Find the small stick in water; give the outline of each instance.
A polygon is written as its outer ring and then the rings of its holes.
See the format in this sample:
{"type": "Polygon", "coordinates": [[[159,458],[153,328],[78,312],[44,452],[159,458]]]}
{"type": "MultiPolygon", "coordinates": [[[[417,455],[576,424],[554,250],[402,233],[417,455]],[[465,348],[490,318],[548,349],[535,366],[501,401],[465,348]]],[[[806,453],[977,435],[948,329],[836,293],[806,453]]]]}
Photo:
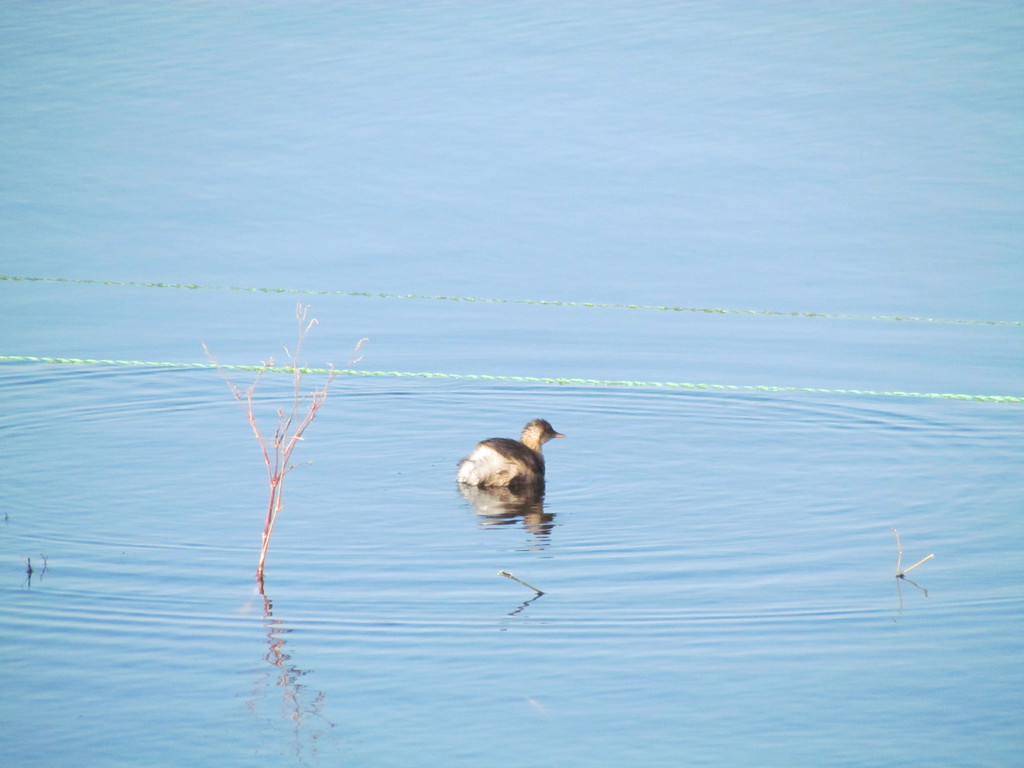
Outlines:
{"type": "Polygon", "coordinates": [[[498,572],[498,575],[509,578],[523,585],[537,593],[538,596],[544,594],[543,591],[523,581],[507,571],[502,570],[498,572]]]}
{"type": "Polygon", "coordinates": [[[934,553],[923,558],[916,563],[905,569],[901,570],[903,552],[899,534],[897,530],[893,528],[897,543],[898,553],[898,560],[896,568],[896,577],[901,579],[905,578],[905,574],[934,557],[934,553]]]}
{"type": "Polygon", "coordinates": [[[904,578],[906,573],[910,571],[928,560],[934,557],[934,554],[930,554],[897,575],[901,578],[904,578]]]}

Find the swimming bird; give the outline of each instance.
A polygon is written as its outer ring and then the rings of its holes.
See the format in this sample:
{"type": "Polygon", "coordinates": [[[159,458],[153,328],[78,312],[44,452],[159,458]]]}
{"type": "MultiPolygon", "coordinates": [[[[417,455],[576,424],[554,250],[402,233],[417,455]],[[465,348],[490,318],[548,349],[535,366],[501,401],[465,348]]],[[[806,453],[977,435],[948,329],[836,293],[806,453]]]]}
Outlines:
{"type": "Polygon", "coordinates": [[[469,456],[458,463],[457,482],[468,485],[484,487],[508,487],[512,489],[544,486],[545,463],[542,451],[543,444],[554,438],[563,438],[563,434],[556,432],[547,420],[535,419],[526,424],[519,441],[506,438],[492,438],[480,442],[469,456]]]}

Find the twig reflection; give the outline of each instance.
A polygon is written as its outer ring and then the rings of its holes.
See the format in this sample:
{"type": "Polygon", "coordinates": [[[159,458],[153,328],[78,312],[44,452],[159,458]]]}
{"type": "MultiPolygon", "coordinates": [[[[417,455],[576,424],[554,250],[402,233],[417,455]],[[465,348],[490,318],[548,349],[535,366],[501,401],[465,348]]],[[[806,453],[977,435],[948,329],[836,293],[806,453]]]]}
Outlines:
{"type": "Polygon", "coordinates": [[[271,675],[266,675],[264,684],[257,684],[249,704],[249,710],[255,713],[261,689],[271,679],[281,691],[282,717],[291,724],[293,742],[292,753],[304,763],[307,757],[315,761],[318,757],[318,739],[327,730],[335,726],[323,715],[326,693],[310,689],[298,681],[309,672],[290,663],[291,655],[284,650],[287,643],[286,635],[292,632],[283,620],[274,617],[272,603],[261,587],[260,594],[263,600],[263,626],[266,631],[267,650],[262,659],[274,668],[271,675]]]}
{"type": "Polygon", "coordinates": [[[928,596],[928,591],[915,582],[901,575],[896,577],[897,590],[898,596],[898,614],[902,616],[903,606],[903,599],[901,586],[901,582],[905,582],[910,584],[922,592],[926,599],[928,596]]]}
{"type": "MultiPolygon", "coordinates": [[[[22,584],[22,588],[27,589],[31,589],[32,576],[37,571],[32,567],[31,558],[26,558],[26,577],[22,584]]],[[[43,566],[41,571],[39,571],[39,580],[41,582],[48,569],[48,562],[46,554],[40,554],[40,556],[43,560],[43,566]]]]}
{"type": "Polygon", "coordinates": [[[509,617],[517,615],[523,611],[533,602],[542,597],[544,593],[540,592],[522,603],[515,609],[507,614],[509,617]]]}

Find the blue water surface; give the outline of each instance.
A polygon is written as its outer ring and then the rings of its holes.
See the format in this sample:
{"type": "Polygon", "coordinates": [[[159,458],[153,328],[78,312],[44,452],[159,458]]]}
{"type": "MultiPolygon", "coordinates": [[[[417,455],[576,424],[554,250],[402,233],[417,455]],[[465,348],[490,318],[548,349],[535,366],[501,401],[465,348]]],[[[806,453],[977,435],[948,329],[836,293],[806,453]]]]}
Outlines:
{"type": "MultiPolygon", "coordinates": [[[[1022,431],[1024,182],[1022,18],[1013,4],[421,3],[222,4],[218,3],[6,3],[0,11],[0,465],[6,469],[0,512],[0,693],[3,765],[581,765],[1006,766],[1022,762],[1024,607],[1022,431]],[[198,367],[213,358],[224,366],[285,362],[296,349],[296,303],[312,305],[302,362],[346,368],[295,453],[261,591],[253,578],[268,490],[258,444],[225,378],[245,393],[254,371],[198,367]],[[544,504],[521,515],[456,488],[453,466],[482,437],[513,436],[532,417],[546,417],[568,438],[549,445],[544,504]],[[934,554],[899,581],[894,573],[934,554]]],[[[255,388],[257,422],[267,437],[294,399],[291,376],[267,372],[255,388]]],[[[310,372],[299,388],[303,399],[328,377],[310,372]]]]}

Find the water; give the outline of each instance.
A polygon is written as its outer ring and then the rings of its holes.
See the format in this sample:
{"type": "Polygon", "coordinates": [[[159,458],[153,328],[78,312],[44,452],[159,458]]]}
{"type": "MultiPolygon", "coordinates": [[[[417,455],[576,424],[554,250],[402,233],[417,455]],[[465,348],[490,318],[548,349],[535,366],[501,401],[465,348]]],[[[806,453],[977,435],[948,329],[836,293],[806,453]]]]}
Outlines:
{"type": "MultiPolygon", "coordinates": [[[[202,363],[204,341],[223,364],[255,364],[293,343],[295,301],[310,302],[319,321],[304,350],[309,365],[344,364],[365,335],[363,370],[720,384],[739,389],[621,388],[501,380],[341,376],[298,452],[270,553],[265,598],[252,582],[267,485],[255,440],[217,370],[5,361],[0,370],[0,459],[6,478],[0,525],[4,765],[478,765],[497,756],[510,765],[936,764],[1001,766],[1021,762],[1023,584],[1019,404],[854,394],[845,391],[1019,395],[1024,348],[1019,326],[867,319],[876,315],[978,321],[1021,319],[1021,23],[1008,5],[804,7],[689,5],[395,4],[236,7],[187,4],[5,6],[0,16],[4,130],[0,135],[0,274],[61,278],[829,313],[832,317],[690,312],[0,280],[2,355],[202,363]],[[454,464],[482,437],[513,434],[540,415],[569,437],[550,444],[544,512],[503,518],[481,512],[454,487],[454,464]],[[898,582],[896,527],[906,565],[936,555],[898,582]],[[507,570],[544,594],[497,575],[507,570]]],[[[291,395],[286,377],[266,376],[257,392],[264,425],[291,395]]]]}

